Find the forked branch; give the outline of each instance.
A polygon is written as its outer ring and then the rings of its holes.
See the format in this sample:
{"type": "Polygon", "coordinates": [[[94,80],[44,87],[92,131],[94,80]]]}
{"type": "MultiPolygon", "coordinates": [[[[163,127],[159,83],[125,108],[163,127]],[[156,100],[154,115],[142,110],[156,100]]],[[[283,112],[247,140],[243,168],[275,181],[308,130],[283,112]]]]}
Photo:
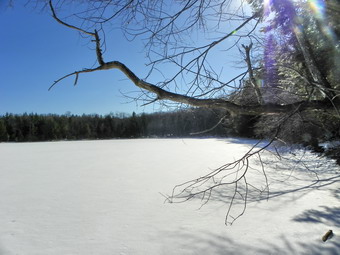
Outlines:
{"type": "Polygon", "coordinates": [[[292,112],[299,108],[299,111],[332,108],[332,105],[327,100],[303,101],[285,105],[275,104],[256,105],[256,106],[236,104],[228,100],[219,98],[210,98],[206,99],[183,95],[171,92],[153,84],[147,82],[141,79],[125,65],[118,61],[104,62],[101,47],[99,35],[97,31],[91,32],[82,29],[73,25],[67,23],[58,18],[51,1],[51,0],[49,2],[53,18],[61,24],[72,29],[74,29],[84,34],[94,37],[94,41],[96,44],[96,53],[99,66],[94,68],[85,69],[73,72],[62,77],[57,80],[51,85],[49,89],[53,87],[58,83],[68,77],[75,76],[75,84],[77,83],[79,75],[83,73],[96,72],[94,71],[117,69],[124,73],[136,86],[142,89],[155,94],[158,100],[168,100],[197,107],[214,108],[221,108],[226,110],[232,114],[246,114],[251,115],[270,114],[274,114],[286,112],[292,112]]]}
{"type": "MultiPolygon", "coordinates": [[[[250,150],[242,157],[234,162],[228,163],[199,178],[191,180],[175,186],[171,195],[167,197],[167,201],[171,203],[181,203],[198,197],[202,202],[201,207],[208,203],[214,195],[214,193],[225,189],[232,188],[232,190],[227,190],[232,197],[226,198],[226,203],[229,199],[229,204],[225,219],[225,225],[231,225],[236,220],[244,214],[247,206],[249,187],[250,186],[256,189],[261,193],[267,191],[267,196],[269,196],[269,186],[264,167],[262,166],[262,170],[264,175],[265,185],[264,189],[260,190],[251,185],[247,180],[247,174],[250,169],[250,158],[256,155],[258,155],[272,144],[275,139],[274,138],[263,146],[258,147],[261,141],[252,146],[250,150]],[[241,200],[241,211],[232,214],[232,209],[237,201],[241,200]]],[[[217,196],[222,197],[219,193],[217,196]]]]}
{"type": "Polygon", "coordinates": [[[250,82],[253,88],[254,88],[258,103],[262,105],[264,103],[261,91],[259,87],[256,82],[253,72],[253,69],[251,61],[250,52],[252,48],[253,44],[252,43],[248,46],[246,46],[242,44],[242,46],[245,50],[246,57],[245,60],[247,64],[250,82]]]}
{"type": "MultiPolygon", "coordinates": [[[[96,44],[96,48],[97,60],[100,65],[102,65],[105,63],[103,59],[101,46],[100,39],[99,35],[97,30],[94,30],[94,32],[90,32],[75,26],[69,24],[65,22],[58,18],[58,16],[57,16],[52,3],[52,0],[50,0],[49,3],[50,8],[52,13],[53,18],[59,23],[63,25],[72,29],[74,29],[86,35],[87,35],[91,36],[95,38],[94,41],[96,44]]],[[[74,72],[78,74],[81,72],[74,72]]]]}
{"type": "Polygon", "coordinates": [[[187,181],[174,187],[171,195],[167,197],[167,201],[171,203],[181,203],[196,198],[201,198],[202,206],[209,202],[214,192],[226,188],[233,186],[233,191],[228,190],[232,193],[225,219],[225,225],[231,225],[240,217],[243,215],[246,209],[248,200],[249,187],[255,188],[260,194],[265,193],[268,200],[269,196],[269,185],[267,175],[261,157],[261,153],[271,146],[276,139],[284,123],[295,114],[298,112],[298,109],[282,119],[279,124],[275,129],[272,139],[265,144],[261,146],[261,140],[256,143],[240,158],[230,163],[225,164],[202,177],[187,181]],[[253,186],[247,180],[248,173],[251,168],[250,165],[250,159],[255,156],[258,156],[262,170],[265,184],[264,188],[260,189],[253,186]],[[232,214],[232,209],[237,200],[241,200],[241,211],[232,214]]]}

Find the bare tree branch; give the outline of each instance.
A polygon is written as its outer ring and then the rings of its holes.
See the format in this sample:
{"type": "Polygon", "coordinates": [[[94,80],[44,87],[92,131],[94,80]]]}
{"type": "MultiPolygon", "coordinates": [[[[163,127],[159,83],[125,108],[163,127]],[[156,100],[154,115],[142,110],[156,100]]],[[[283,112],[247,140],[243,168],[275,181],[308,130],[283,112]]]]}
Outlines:
{"type": "Polygon", "coordinates": [[[92,69],[86,69],[68,74],[57,80],[53,83],[50,89],[63,79],[74,75],[102,70],[118,69],[122,72],[139,88],[144,89],[157,95],[158,100],[168,100],[197,107],[216,108],[220,108],[225,109],[231,113],[236,114],[247,114],[251,115],[270,114],[289,112],[299,109],[299,111],[322,109],[331,108],[330,103],[324,100],[320,101],[317,100],[308,102],[304,101],[285,105],[271,104],[251,106],[247,105],[239,105],[224,99],[201,99],[197,98],[170,92],[155,85],[144,81],[141,79],[122,63],[118,61],[112,61],[92,69]]]}
{"type": "MultiPolygon", "coordinates": [[[[181,103],[197,107],[216,108],[223,108],[233,114],[247,114],[251,115],[268,114],[272,114],[286,112],[290,112],[299,109],[300,111],[322,109],[329,107],[329,103],[325,101],[317,101],[303,102],[305,101],[284,105],[271,104],[251,106],[247,105],[239,105],[224,99],[202,99],[171,92],[155,85],[142,80],[125,65],[118,61],[104,62],[102,54],[99,35],[96,30],[92,33],[66,23],[58,18],[54,10],[51,0],[49,2],[52,13],[55,20],[63,25],[94,37],[95,38],[97,59],[99,64],[98,67],[90,69],[85,69],[68,74],[55,81],[50,87],[49,90],[65,78],[75,75],[76,77],[74,84],[77,83],[79,74],[93,72],[103,70],[117,69],[124,73],[136,86],[149,92],[156,94],[158,100],[169,100],[174,102],[181,103]]],[[[200,56],[207,54],[210,48],[232,35],[236,30],[228,34],[208,47],[200,56]]],[[[248,19],[237,28],[238,29],[251,20],[260,14],[255,14],[248,19]]]]}
{"type": "Polygon", "coordinates": [[[49,0],[49,2],[50,10],[52,11],[52,15],[55,20],[61,24],[72,29],[78,30],[80,32],[91,36],[95,36],[95,33],[89,32],[80,28],[66,23],[58,18],[55,12],[52,2],[52,0],[49,0]]]}
{"type": "Polygon", "coordinates": [[[248,68],[248,71],[250,82],[254,89],[257,97],[258,103],[262,105],[264,103],[261,91],[259,87],[256,83],[256,81],[254,77],[252,64],[251,63],[250,52],[253,45],[252,43],[248,46],[246,46],[242,44],[242,46],[245,50],[246,56],[245,60],[247,64],[248,68]]]}
{"type": "Polygon", "coordinates": [[[207,133],[215,129],[216,128],[226,119],[227,115],[224,116],[212,127],[208,129],[202,131],[190,133],[190,135],[197,135],[207,133]]]}
{"type": "MultiPolygon", "coordinates": [[[[94,32],[90,32],[64,22],[65,21],[60,20],[57,16],[52,3],[52,0],[49,0],[49,4],[52,14],[53,18],[59,23],[65,26],[78,31],[87,35],[89,35],[95,38],[94,41],[96,44],[96,48],[97,60],[100,65],[102,65],[105,63],[103,59],[101,45],[99,36],[97,30],[94,30],[94,32]]],[[[81,72],[77,72],[77,77],[75,83],[76,84],[77,83],[78,75],[81,72]]]]}

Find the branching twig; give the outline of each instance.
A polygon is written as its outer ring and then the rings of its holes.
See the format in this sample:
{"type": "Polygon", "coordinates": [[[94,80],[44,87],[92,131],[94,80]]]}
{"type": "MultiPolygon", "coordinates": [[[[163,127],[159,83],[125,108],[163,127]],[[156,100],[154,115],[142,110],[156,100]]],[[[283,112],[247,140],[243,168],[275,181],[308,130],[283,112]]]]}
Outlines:
{"type": "MultiPolygon", "coordinates": [[[[84,69],[80,71],[76,71],[66,75],[57,80],[51,85],[49,89],[53,87],[58,83],[66,78],[74,75],[76,76],[74,84],[77,84],[79,74],[103,70],[117,69],[124,73],[136,86],[142,89],[155,94],[159,100],[166,100],[198,107],[215,108],[223,108],[233,114],[245,114],[254,115],[276,113],[289,112],[298,108],[301,111],[311,109],[324,109],[325,107],[329,107],[329,102],[324,100],[322,101],[314,101],[306,102],[304,101],[286,105],[272,104],[253,106],[239,105],[224,99],[203,99],[171,92],[153,84],[146,82],[141,79],[126,66],[122,63],[118,61],[104,62],[100,42],[100,38],[97,31],[90,32],[69,24],[58,18],[52,4],[51,0],[49,2],[51,11],[53,16],[56,21],[65,26],[91,36],[95,38],[97,59],[99,66],[95,68],[84,69]]],[[[237,30],[241,28],[253,19],[258,17],[259,14],[255,14],[247,19],[235,30],[229,33],[225,36],[209,45],[202,47],[202,49],[206,48],[196,59],[203,57],[208,53],[210,49],[232,35],[237,30]]],[[[183,67],[185,69],[194,62],[191,61],[183,67]]]]}
{"type": "Polygon", "coordinates": [[[224,116],[219,120],[217,124],[216,124],[212,127],[208,129],[201,131],[197,132],[193,132],[189,134],[192,135],[197,135],[207,133],[213,130],[219,126],[226,118],[227,117],[226,115],[224,116]]]}
{"type": "Polygon", "coordinates": [[[252,64],[251,62],[250,51],[253,45],[252,43],[248,46],[246,46],[242,44],[242,46],[245,50],[246,56],[245,60],[247,64],[248,68],[248,71],[250,82],[255,91],[256,96],[257,96],[258,103],[262,105],[264,103],[261,91],[259,87],[256,83],[255,77],[254,77],[252,64]]]}
{"type": "MultiPolygon", "coordinates": [[[[91,36],[95,38],[94,41],[96,44],[96,48],[97,60],[99,64],[101,66],[105,64],[104,59],[103,61],[102,51],[101,47],[100,40],[97,30],[95,28],[94,32],[90,32],[82,29],[76,26],[71,25],[65,22],[58,18],[58,16],[57,16],[52,3],[52,0],[49,0],[49,4],[52,14],[53,18],[59,23],[63,25],[72,29],[74,29],[84,34],[91,36]]],[[[81,72],[76,72],[78,78],[78,74],[81,72]]],[[[76,77],[76,80],[77,82],[77,78],[76,77]]]]}

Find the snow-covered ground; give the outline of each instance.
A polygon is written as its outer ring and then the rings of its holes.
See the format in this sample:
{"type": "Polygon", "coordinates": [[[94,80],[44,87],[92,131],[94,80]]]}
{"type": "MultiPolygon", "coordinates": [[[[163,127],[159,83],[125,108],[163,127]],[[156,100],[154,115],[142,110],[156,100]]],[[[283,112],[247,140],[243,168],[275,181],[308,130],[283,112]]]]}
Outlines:
{"type": "MultiPolygon", "coordinates": [[[[185,203],[173,204],[165,203],[162,194],[170,194],[175,185],[200,176],[219,166],[242,156],[255,141],[236,139],[141,139],[127,140],[29,143],[0,143],[0,255],[54,255],[80,254],[84,255],[149,254],[189,254],[340,254],[340,169],[333,162],[310,153],[297,150],[294,154],[284,153],[281,161],[275,160],[275,156],[269,152],[263,153],[270,190],[268,202],[263,194],[250,191],[246,213],[231,226],[224,226],[225,217],[232,194],[224,194],[223,189],[212,196],[210,202],[200,209],[201,202],[198,198],[185,203]],[[335,236],[326,242],[322,242],[321,238],[331,228],[335,236]]],[[[260,188],[265,184],[258,160],[254,159],[247,180],[260,188]]]]}

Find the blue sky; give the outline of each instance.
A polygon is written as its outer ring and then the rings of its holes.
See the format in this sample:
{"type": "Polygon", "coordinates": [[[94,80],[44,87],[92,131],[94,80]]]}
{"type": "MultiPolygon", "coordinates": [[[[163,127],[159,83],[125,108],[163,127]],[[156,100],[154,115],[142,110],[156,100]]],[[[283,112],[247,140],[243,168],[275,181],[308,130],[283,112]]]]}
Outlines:
{"type": "MultiPolygon", "coordinates": [[[[138,106],[121,94],[137,90],[122,74],[114,70],[83,75],[79,77],[78,85],[74,87],[72,78],[67,79],[56,86],[49,92],[48,89],[53,81],[68,73],[92,66],[95,62],[95,52],[89,49],[93,46],[80,37],[78,33],[59,24],[52,18],[48,12],[42,12],[16,4],[13,9],[1,9],[0,18],[0,24],[3,24],[0,49],[1,63],[0,74],[1,78],[0,85],[0,114],[29,112],[40,113],[53,113],[62,114],[68,111],[75,114],[89,113],[107,114],[111,112],[124,112],[128,113],[158,110],[151,106],[147,108],[138,106]]],[[[114,53],[107,51],[105,55],[106,59],[114,58],[128,62],[135,72],[145,76],[143,53],[142,55],[143,44],[136,42],[130,43],[125,40],[119,30],[113,32],[116,39],[114,48],[119,50],[114,53]]]]}
{"type": "MultiPolygon", "coordinates": [[[[60,83],[49,92],[48,89],[54,80],[74,71],[93,66],[95,62],[95,53],[91,50],[92,46],[76,32],[59,24],[53,19],[48,11],[42,12],[31,7],[24,7],[18,3],[11,9],[6,9],[2,6],[0,12],[0,24],[3,24],[0,48],[1,59],[0,64],[0,114],[11,113],[50,113],[63,114],[69,111],[74,114],[92,113],[103,114],[121,112],[130,113],[134,111],[138,113],[156,111],[161,110],[156,104],[145,107],[138,105],[122,95],[139,90],[117,70],[80,75],[77,87],[73,86],[74,78],[69,78],[60,83]]],[[[118,60],[126,64],[140,77],[144,77],[148,71],[143,51],[143,45],[140,41],[128,42],[122,35],[119,29],[111,31],[108,37],[108,49],[104,56],[106,61],[118,60]]],[[[230,74],[231,78],[240,71],[231,70],[230,74]]]]}

